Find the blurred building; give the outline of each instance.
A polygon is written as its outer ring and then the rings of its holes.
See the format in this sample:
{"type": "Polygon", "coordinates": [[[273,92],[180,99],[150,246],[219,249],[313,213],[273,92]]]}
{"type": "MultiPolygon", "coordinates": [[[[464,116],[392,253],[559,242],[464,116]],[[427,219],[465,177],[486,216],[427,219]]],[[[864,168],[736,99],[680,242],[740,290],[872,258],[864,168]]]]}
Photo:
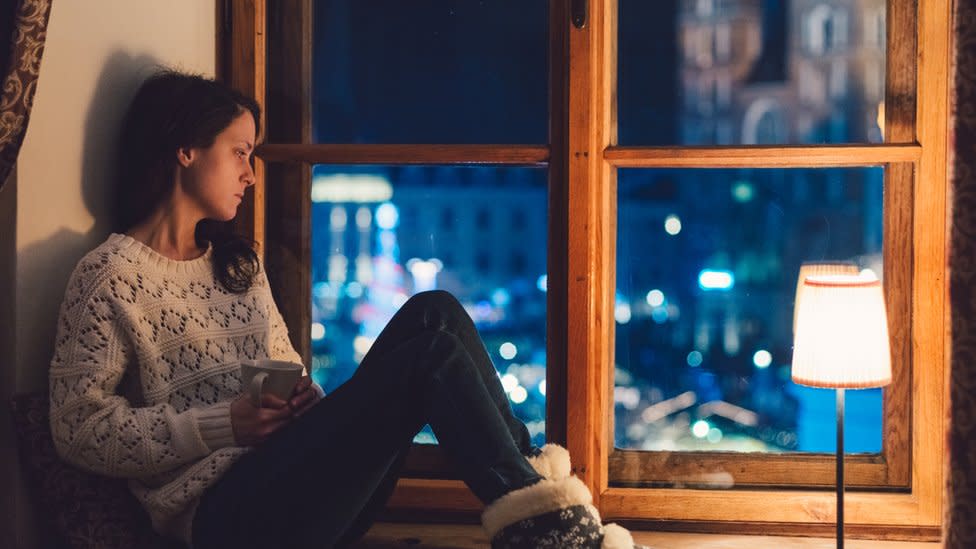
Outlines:
{"type": "MultiPolygon", "coordinates": [[[[693,394],[698,405],[715,400],[730,403],[761,419],[759,426],[721,420],[725,434],[760,439],[771,448],[796,449],[799,406],[786,388],[792,339],[792,302],[799,265],[806,260],[850,259],[881,273],[883,171],[879,168],[846,169],[761,169],[621,170],[618,179],[618,312],[623,300],[631,309],[617,318],[617,365],[628,373],[616,383],[640,389],[638,404],[617,402],[617,441],[621,446],[665,449],[682,447],[669,438],[679,433],[694,444],[690,431],[696,407],[678,408],[649,426],[641,411],[682,394],[693,394]],[[707,288],[698,283],[703,270],[729,274],[729,287],[707,288]],[[650,290],[659,290],[666,301],[656,307],[643,302],[650,290]],[[664,229],[669,216],[681,221],[678,235],[664,229]],[[771,353],[771,362],[756,363],[757,352],[771,353]]],[[[677,133],[671,143],[690,145],[862,143],[882,141],[885,62],[885,0],[690,0],[677,2],[677,133]]]]}
{"type": "Polygon", "coordinates": [[[881,142],[879,121],[883,114],[885,71],[885,0],[692,0],[681,2],[678,17],[680,51],[681,119],[679,125],[682,144],[724,144],[881,142]]]}

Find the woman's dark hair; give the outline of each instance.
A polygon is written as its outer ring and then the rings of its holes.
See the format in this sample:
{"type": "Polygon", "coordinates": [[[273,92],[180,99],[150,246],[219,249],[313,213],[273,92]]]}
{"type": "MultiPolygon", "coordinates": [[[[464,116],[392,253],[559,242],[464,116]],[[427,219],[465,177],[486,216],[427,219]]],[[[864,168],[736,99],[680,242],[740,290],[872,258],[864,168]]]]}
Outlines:
{"type": "MultiPolygon", "coordinates": [[[[152,75],[140,86],[123,119],[118,150],[118,169],[114,209],[116,216],[118,232],[125,232],[150,216],[173,189],[177,163],[177,151],[181,148],[207,148],[213,144],[218,134],[228,127],[234,119],[246,111],[252,114],[259,134],[260,108],[256,101],[212,79],[168,70],[163,70],[152,75]]],[[[258,270],[258,260],[253,241],[233,233],[229,223],[206,219],[198,223],[195,230],[196,244],[203,248],[208,242],[213,246],[212,261],[215,276],[228,291],[241,294],[249,289],[258,270]]]]}

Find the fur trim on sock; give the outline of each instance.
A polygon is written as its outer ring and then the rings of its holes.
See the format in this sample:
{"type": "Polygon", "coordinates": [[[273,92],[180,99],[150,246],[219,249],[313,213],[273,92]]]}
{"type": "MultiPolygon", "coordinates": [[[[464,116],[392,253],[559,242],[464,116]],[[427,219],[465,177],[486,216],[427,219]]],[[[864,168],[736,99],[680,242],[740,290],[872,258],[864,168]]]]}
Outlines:
{"type": "Polygon", "coordinates": [[[570,457],[568,451],[557,444],[551,443],[547,443],[541,449],[541,454],[534,457],[527,458],[529,462],[539,475],[551,480],[559,480],[569,476],[571,470],[570,457]]]}
{"type": "Polygon", "coordinates": [[[602,542],[601,549],[634,549],[635,545],[632,536],[628,530],[616,524],[611,523],[604,526],[604,537],[602,542]]]}
{"type": "Polygon", "coordinates": [[[480,518],[490,540],[504,528],[519,521],[556,510],[576,505],[591,505],[592,497],[584,482],[573,476],[558,480],[543,480],[531,485],[508,493],[486,507],[480,518]]]}

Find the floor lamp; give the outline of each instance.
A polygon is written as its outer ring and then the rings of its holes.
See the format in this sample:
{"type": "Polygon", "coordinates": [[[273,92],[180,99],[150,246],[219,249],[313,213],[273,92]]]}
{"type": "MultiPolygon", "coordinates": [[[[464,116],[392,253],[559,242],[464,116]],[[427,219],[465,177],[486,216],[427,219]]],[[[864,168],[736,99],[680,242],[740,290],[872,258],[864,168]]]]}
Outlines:
{"type": "Polygon", "coordinates": [[[836,480],[837,500],[837,549],[843,549],[844,447],[843,442],[844,390],[880,387],[891,383],[891,373],[888,331],[883,292],[880,281],[874,276],[850,275],[816,275],[803,278],[802,300],[798,304],[792,366],[792,380],[799,385],[836,389],[837,417],[837,476],[836,480]]]}

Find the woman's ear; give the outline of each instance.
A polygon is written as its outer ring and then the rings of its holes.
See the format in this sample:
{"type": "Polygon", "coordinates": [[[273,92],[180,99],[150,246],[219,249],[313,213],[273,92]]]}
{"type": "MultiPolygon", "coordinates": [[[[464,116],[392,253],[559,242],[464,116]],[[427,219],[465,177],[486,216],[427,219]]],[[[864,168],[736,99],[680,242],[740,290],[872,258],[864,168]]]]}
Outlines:
{"type": "Polygon", "coordinates": [[[183,168],[189,167],[192,163],[195,156],[195,151],[191,148],[179,148],[177,151],[177,157],[178,161],[183,168]]]}

